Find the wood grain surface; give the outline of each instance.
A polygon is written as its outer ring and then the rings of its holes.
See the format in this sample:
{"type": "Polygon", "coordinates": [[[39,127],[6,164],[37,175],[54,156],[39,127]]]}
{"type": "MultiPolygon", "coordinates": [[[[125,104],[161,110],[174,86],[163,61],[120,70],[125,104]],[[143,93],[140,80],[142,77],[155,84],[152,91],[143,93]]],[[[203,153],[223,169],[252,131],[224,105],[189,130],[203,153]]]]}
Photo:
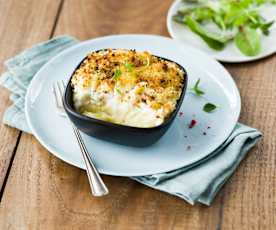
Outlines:
{"type": "MultiPolygon", "coordinates": [[[[191,206],[180,199],[146,187],[127,178],[103,176],[111,192],[109,196],[102,198],[95,198],[91,196],[85,172],[61,161],[53,156],[39,144],[37,140],[30,135],[5,126],[1,124],[0,129],[0,184],[1,191],[0,216],[0,229],[93,229],[97,230],[108,229],[150,230],[155,229],[204,229],[208,230],[231,229],[261,229],[276,229],[276,89],[276,55],[248,64],[225,65],[233,76],[240,90],[242,99],[242,112],[240,121],[261,130],[264,134],[264,139],[253,149],[218,195],[210,207],[199,205],[191,206]]],[[[42,1],[32,0],[23,1],[15,0],[6,1],[0,0],[0,10],[1,14],[0,27],[0,59],[1,63],[22,49],[26,48],[35,43],[60,34],[69,34],[83,40],[110,34],[131,33],[137,33],[156,34],[168,36],[165,23],[167,11],[172,1],[166,0],[141,0],[137,1],[125,0],[116,1],[112,0],[46,0],[42,1]]],[[[0,89],[0,119],[9,103],[8,94],[5,90],[0,89]]],[[[5,71],[1,65],[1,72],[5,71]]]]}
{"type": "MultiPolygon", "coordinates": [[[[22,1],[8,0],[10,1],[0,0],[0,13],[1,17],[0,24],[0,71],[4,72],[4,68],[3,64],[5,60],[13,56],[23,49],[29,47],[35,43],[48,39],[51,35],[57,12],[59,3],[59,1],[43,1],[42,5],[39,1],[31,0],[22,1]]],[[[17,130],[4,126],[1,121],[0,126],[0,187],[1,195],[3,192],[3,183],[5,183],[7,174],[16,149],[16,145],[20,132],[17,130]]],[[[0,119],[2,120],[4,111],[9,104],[9,95],[5,89],[1,88],[0,93],[0,119]]]]}

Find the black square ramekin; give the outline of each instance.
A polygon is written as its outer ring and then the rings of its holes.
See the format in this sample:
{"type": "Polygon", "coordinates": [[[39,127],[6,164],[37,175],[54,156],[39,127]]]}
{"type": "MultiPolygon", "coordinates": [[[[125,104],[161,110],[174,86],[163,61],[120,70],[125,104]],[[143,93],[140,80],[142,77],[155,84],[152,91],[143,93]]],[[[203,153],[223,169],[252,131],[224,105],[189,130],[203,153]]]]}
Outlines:
{"type": "Polygon", "coordinates": [[[107,121],[97,119],[86,116],[81,114],[75,110],[73,102],[73,89],[71,83],[71,79],[75,71],[79,68],[82,63],[86,58],[86,56],[76,68],[67,84],[63,100],[64,107],[67,114],[69,118],[78,129],[90,136],[108,141],[114,142],[119,144],[140,147],[148,146],[154,143],[161,138],[172,124],[181,106],[186,90],[187,86],[188,78],[186,70],[182,66],[175,62],[165,58],[156,56],[160,59],[176,63],[184,72],[185,75],[181,95],[177,102],[175,110],[171,113],[169,117],[160,125],[155,127],[145,128],[134,127],[112,123],[107,121]]]}

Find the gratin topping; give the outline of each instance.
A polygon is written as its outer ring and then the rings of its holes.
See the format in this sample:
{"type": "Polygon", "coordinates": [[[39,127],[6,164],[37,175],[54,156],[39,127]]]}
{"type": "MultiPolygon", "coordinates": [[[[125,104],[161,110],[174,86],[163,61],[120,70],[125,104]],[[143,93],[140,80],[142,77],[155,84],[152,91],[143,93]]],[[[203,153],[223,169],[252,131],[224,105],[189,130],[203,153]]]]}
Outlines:
{"type": "Polygon", "coordinates": [[[151,127],[159,125],[174,111],[177,101],[181,94],[185,75],[182,69],[175,63],[161,59],[147,52],[140,52],[133,50],[127,50],[119,49],[113,50],[109,49],[90,53],[73,75],[71,82],[74,89],[74,94],[73,98],[75,107],[80,113],[96,118],[130,126],[141,127],[151,127]]]}

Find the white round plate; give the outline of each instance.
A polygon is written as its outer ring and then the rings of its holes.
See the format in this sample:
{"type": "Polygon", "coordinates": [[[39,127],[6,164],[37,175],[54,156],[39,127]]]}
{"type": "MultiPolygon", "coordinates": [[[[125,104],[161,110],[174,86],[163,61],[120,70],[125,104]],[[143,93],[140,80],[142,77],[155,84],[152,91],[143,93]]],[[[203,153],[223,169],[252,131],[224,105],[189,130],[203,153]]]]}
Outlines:
{"type": "MultiPolygon", "coordinates": [[[[173,21],[171,16],[175,15],[178,9],[188,4],[183,2],[180,0],[176,0],[171,6],[168,12],[167,17],[167,25],[168,31],[172,38],[176,39],[184,44],[188,44],[201,50],[216,59],[223,62],[231,62],[235,63],[240,62],[245,62],[257,60],[268,56],[276,52],[276,27],[274,24],[271,29],[269,36],[262,36],[262,51],[259,55],[255,56],[246,56],[241,53],[235,45],[234,42],[230,42],[223,51],[217,51],[210,48],[207,45],[199,36],[190,31],[187,27],[173,21]]],[[[271,6],[262,6],[261,13],[266,19],[270,21],[276,19],[276,4],[271,6]]]]}
{"type": "Polygon", "coordinates": [[[73,71],[78,64],[89,52],[104,48],[119,48],[134,49],[142,51],[147,50],[156,55],[173,60],[185,67],[188,74],[188,88],[195,84],[197,79],[201,78],[201,87],[206,93],[202,98],[187,92],[180,111],[183,112],[183,116],[178,116],[169,130],[156,144],[144,148],[130,147],[116,144],[93,138],[83,134],[85,142],[100,172],[104,174],[124,176],[133,176],[154,174],[173,170],[193,163],[205,157],[222,144],[232,131],[239,117],[241,103],[238,89],[228,72],[217,62],[200,51],[189,46],[183,45],[169,38],[149,35],[114,35],[82,42],[62,52],[46,64],[34,77],[28,89],[26,97],[26,116],[32,132],[45,148],[59,158],[77,167],[84,168],[84,163],[81,156],[80,151],[68,120],[57,113],[51,89],[52,84],[59,80],[68,80],[73,71]],[[209,114],[201,110],[206,101],[219,105],[219,109],[215,112],[209,114]],[[188,125],[193,118],[198,124],[189,130],[188,125]]]}

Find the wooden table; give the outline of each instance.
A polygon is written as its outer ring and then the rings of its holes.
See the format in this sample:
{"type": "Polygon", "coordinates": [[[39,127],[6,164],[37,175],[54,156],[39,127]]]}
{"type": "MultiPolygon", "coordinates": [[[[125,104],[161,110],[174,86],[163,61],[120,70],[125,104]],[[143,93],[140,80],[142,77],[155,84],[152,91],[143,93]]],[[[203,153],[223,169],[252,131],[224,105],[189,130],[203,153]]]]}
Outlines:
{"type": "MultiPolygon", "coordinates": [[[[264,134],[264,139],[253,149],[215,199],[211,207],[200,205],[192,206],[180,199],[146,187],[127,178],[103,176],[111,192],[109,196],[102,198],[92,198],[85,172],[67,164],[47,152],[33,136],[1,124],[0,129],[0,199],[0,229],[121,229],[215,229],[276,229],[276,90],[276,55],[263,60],[245,64],[225,65],[233,76],[240,90],[242,99],[242,111],[240,121],[261,130],[264,134]]],[[[0,63],[31,45],[61,34],[69,34],[83,40],[110,34],[135,33],[157,34],[168,36],[166,25],[166,13],[172,1],[168,0],[60,0],[0,0],[0,63]]],[[[9,93],[1,87],[0,94],[0,119],[9,104],[9,93]]],[[[0,72],[4,71],[3,64],[0,72]]]]}

